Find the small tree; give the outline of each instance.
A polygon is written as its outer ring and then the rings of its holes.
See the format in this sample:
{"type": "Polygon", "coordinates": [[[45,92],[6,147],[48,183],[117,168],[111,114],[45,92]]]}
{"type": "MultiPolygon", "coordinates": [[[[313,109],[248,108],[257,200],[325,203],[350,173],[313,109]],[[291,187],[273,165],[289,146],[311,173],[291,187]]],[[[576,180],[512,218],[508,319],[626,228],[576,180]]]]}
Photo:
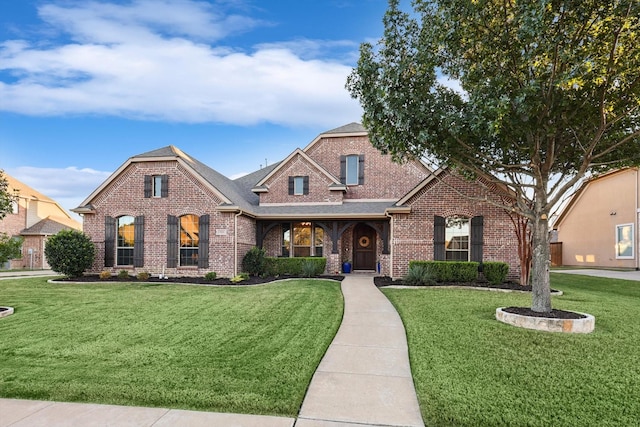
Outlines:
{"type": "Polygon", "coordinates": [[[47,240],[45,247],[45,255],[47,260],[53,271],[64,274],[69,277],[78,277],[93,264],[95,256],[95,246],[85,234],[76,230],[63,230],[58,233],[47,240]]]}
{"type": "Polygon", "coordinates": [[[21,250],[23,242],[23,237],[12,237],[5,233],[0,233],[0,266],[6,262],[11,259],[18,258],[21,256],[21,250]]]}
{"type": "Polygon", "coordinates": [[[265,250],[257,247],[252,247],[246,254],[243,259],[243,270],[251,275],[259,275],[263,273],[265,269],[265,258],[266,254],[265,250]]]}
{"type": "Polygon", "coordinates": [[[0,221],[5,217],[7,213],[11,211],[14,198],[8,191],[8,183],[4,175],[4,171],[0,169],[0,221]]]}

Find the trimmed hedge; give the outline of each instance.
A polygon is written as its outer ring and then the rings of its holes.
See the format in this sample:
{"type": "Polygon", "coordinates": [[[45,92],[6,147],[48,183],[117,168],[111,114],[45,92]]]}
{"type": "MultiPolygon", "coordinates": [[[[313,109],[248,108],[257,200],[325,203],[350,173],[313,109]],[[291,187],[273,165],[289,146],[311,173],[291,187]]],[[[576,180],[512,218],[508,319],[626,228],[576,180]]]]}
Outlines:
{"type": "Polygon", "coordinates": [[[423,265],[427,270],[436,282],[469,282],[476,281],[478,277],[478,270],[479,262],[447,261],[420,261],[414,260],[409,263],[410,270],[413,266],[423,265]]]}
{"type": "Polygon", "coordinates": [[[322,257],[296,257],[292,258],[286,257],[279,258],[273,257],[265,257],[265,274],[270,276],[291,275],[301,276],[309,274],[309,264],[315,264],[315,276],[320,275],[324,273],[326,266],[326,258],[322,257]]]}
{"type": "Polygon", "coordinates": [[[483,263],[483,274],[486,280],[490,283],[496,285],[503,283],[505,281],[509,271],[509,265],[504,262],[494,262],[490,261],[483,263]]]}

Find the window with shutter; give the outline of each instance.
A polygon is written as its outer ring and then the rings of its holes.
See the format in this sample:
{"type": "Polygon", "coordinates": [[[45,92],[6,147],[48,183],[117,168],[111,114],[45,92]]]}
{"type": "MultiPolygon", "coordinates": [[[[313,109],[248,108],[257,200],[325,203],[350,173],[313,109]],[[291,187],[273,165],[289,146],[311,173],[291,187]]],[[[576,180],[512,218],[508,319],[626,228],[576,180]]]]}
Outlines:
{"type": "Polygon", "coordinates": [[[167,268],[176,268],[178,264],[178,219],[176,216],[168,215],[167,220],[167,268]]]}
{"type": "Polygon", "coordinates": [[[434,260],[439,261],[445,261],[445,218],[440,216],[434,216],[434,260]]]}
{"type": "Polygon", "coordinates": [[[106,216],[105,219],[105,243],[104,263],[105,267],[113,267],[115,260],[115,246],[116,224],[116,219],[112,217],[106,216]]]}
{"type": "Polygon", "coordinates": [[[134,236],[133,259],[133,267],[144,267],[144,216],[137,216],[134,220],[134,236]]]}
{"type": "Polygon", "coordinates": [[[121,266],[134,266],[134,248],[135,226],[135,220],[133,216],[122,216],[117,218],[117,235],[116,258],[116,265],[121,266]]]}
{"type": "Polygon", "coordinates": [[[199,253],[198,260],[198,268],[209,268],[209,233],[210,215],[202,215],[199,219],[199,242],[198,249],[199,253]]]}

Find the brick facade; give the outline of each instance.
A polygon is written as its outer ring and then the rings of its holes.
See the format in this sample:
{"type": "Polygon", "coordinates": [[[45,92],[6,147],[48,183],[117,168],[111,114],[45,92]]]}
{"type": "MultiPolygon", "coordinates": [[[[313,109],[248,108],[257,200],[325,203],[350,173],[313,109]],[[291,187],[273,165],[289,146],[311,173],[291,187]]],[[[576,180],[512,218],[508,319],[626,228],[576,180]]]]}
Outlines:
{"type": "Polygon", "coordinates": [[[201,276],[212,270],[223,278],[241,273],[243,256],[254,246],[261,243],[268,256],[283,256],[283,223],[307,222],[324,228],[322,255],[327,258],[327,273],[341,272],[344,260],[354,261],[354,228],[369,225],[368,235],[375,236],[376,251],[366,256],[375,256],[375,263],[381,274],[398,278],[406,273],[409,261],[433,259],[434,216],[483,217],[483,260],[505,261],[511,266],[510,277],[518,277],[517,243],[510,218],[502,209],[491,204],[472,200],[464,196],[499,201],[495,192],[477,182],[470,182],[445,172],[440,179],[430,180],[430,171],[421,162],[393,163],[390,156],[380,154],[370,143],[364,129],[353,125],[346,125],[352,132],[329,132],[320,136],[303,150],[297,150],[281,163],[250,175],[251,180],[230,181],[204,165],[199,165],[174,147],[168,147],[134,157],[85,202],[92,208],[85,215],[85,231],[97,245],[98,253],[92,272],[104,271],[105,216],[116,218],[123,215],[144,216],[144,266],[138,268],[118,266],[109,269],[114,273],[122,269],[131,270],[131,275],[141,271],[159,274],[201,276]],[[167,268],[167,215],[179,217],[186,214],[210,215],[208,268],[188,267],[167,268]],[[341,184],[341,155],[364,155],[364,183],[356,185],[341,184]],[[144,197],[144,179],[145,175],[167,175],[169,191],[167,197],[144,197]],[[308,191],[303,195],[289,195],[289,179],[296,176],[308,177],[308,191]]]}

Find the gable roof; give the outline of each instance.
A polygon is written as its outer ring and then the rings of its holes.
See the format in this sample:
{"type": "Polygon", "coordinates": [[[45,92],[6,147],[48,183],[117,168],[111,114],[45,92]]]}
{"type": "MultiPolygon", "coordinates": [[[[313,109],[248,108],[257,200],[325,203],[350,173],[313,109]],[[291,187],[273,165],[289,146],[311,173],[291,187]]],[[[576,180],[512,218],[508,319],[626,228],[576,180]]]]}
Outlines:
{"type": "Polygon", "coordinates": [[[324,132],[319,135],[304,148],[303,151],[306,152],[312,147],[320,140],[324,137],[348,137],[367,136],[369,132],[359,123],[353,122],[346,125],[324,132]]]}
{"type": "Polygon", "coordinates": [[[50,216],[43,219],[32,226],[21,231],[20,235],[40,235],[47,236],[56,234],[60,231],[73,229],[77,230],[81,230],[80,224],[75,221],[71,223],[63,218],[53,217],[50,216]]]}
{"type": "Polygon", "coordinates": [[[51,198],[36,190],[26,184],[3,172],[3,176],[6,178],[8,186],[7,189],[12,196],[16,192],[19,196],[19,197],[55,205],[59,211],[61,216],[63,216],[77,225],[77,227],[80,227],[80,223],[74,220],[68,212],[57,202],[51,198]]]}
{"type": "Polygon", "coordinates": [[[260,191],[259,188],[265,186],[266,182],[280,170],[284,168],[291,161],[297,156],[301,157],[314,168],[327,177],[332,183],[330,185],[332,189],[342,189],[346,190],[346,186],[340,182],[340,180],[321,166],[314,160],[308,156],[305,152],[298,148],[293,152],[284,160],[281,162],[259,181],[255,184],[254,191],[260,191]]]}

